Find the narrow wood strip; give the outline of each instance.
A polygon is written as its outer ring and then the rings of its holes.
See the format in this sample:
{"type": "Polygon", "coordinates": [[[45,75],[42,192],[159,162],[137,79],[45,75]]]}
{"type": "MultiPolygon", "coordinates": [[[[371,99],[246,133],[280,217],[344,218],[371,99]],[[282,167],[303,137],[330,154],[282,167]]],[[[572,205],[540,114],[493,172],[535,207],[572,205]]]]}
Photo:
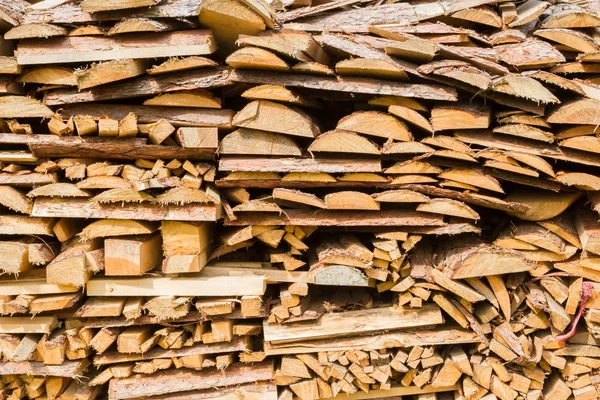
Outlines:
{"type": "Polygon", "coordinates": [[[140,203],[130,204],[102,204],[91,202],[84,198],[72,198],[67,200],[59,198],[36,198],[31,216],[41,216],[65,218],[98,218],[133,219],[153,221],[170,220],[197,221],[217,221],[221,216],[221,206],[212,204],[187,204],[182,206],[174,205],[164,205],[140,203]]]}
{"type": "Polygon", "coordinates": [[[219,160],[219,171],[257,171],[262,172],[266,171],[273,172],[314,172],[337,173],[374,172],[382,172],[381,161],[374,159],[327,159],[305,158],[262,158],[240,157],[224,157],[219,160]]]}

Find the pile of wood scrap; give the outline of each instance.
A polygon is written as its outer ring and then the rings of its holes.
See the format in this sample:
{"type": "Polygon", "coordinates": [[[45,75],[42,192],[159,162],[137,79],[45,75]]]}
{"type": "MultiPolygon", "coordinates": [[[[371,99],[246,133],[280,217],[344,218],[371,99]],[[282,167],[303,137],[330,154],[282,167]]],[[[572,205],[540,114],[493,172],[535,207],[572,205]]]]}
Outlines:
{"type": "Polygon", "coordinates": [[[590,400],[600,398],[600,7],[594,1],[488,0],[384,2],[365,0],[0,0],[0,267],[0,400],[209,399],[294,400],[392,398],[437,400],[590,400]]]}

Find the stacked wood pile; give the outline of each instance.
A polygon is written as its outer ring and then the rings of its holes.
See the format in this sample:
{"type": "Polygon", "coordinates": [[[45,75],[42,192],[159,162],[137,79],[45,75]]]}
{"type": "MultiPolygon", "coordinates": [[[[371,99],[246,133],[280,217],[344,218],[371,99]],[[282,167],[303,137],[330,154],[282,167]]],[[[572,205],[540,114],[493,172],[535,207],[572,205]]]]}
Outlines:
{"type": "Polygon", "coordinates": [[[306,400],[349,398],[588,400],[600,398],[600,80],[600,7],[594,1],[488,0],[435,1],[307,0],[0,0],[0,301],[0,399],[197,399],[306,400]]]}

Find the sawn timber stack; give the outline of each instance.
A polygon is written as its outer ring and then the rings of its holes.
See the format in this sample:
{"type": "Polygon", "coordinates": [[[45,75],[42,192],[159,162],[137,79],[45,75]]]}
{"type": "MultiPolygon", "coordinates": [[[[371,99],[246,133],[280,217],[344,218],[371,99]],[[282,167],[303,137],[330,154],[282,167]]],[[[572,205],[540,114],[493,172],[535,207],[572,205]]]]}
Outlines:
{"type": "Polygon", "coordinates": [[[0,0],[0,267],[0,400],[230,399],[273,400],[400,398],[422,400],[590,400],[600,398],[600,8],[594,1],[522,1],[460,0],[383,2],[367,0],[0,0]]]}

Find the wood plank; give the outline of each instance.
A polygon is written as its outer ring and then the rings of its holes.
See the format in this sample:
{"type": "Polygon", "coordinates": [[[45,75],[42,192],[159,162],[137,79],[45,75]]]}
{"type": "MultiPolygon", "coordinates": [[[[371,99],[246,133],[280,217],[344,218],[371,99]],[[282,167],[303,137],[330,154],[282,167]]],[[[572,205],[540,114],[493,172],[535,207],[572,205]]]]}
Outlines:
{"type": "Polygon", "coordinates": [[[23,278],[23,277],[17,281],[13,280],[0,280],[0,293],[7,296],[30,295],[48,294],[71,293],[79,292],[79,288],[73,286],[48,284],[45,277],[37,278],[23,278]]]}
{"type": "Polygon", "coordinates": [[[60,198],[36,198],[31,216],[38,217],[81,218],[104,218],[127,219],[138,219],[152,221],[171,220],[194,221],[217,221],[221,216],[221,206],[209,204],[163,205],[158,204],[134,203],[117,204],[89,202],[87,198],[71,198],[67,200],[60,198]]]}
{"type": "Polygon", "coordinates": [[[226,353],[251,350],[251,344],[247,337],[236,337],[233,341],[220,343],[208,344],[198,343],[191,346],[178,349],[165,349],[156,347],[142,354],[130,353],[132,354],[125,354],[114,351],[98,354],[94,357],[93,364],[97,366],[126,362],[133,362],[137,361],[178,357],[183,357],[193,355],[221,354],[226,353]]]}
{"type": "Polygon", "coordinates": [[[231,123],[233,116],[233,111],[224,109],[201,109],[190,107],[166,107],[148,106],[128,104],[127,105],[113,104],[99,104],[77,103],[65,105],[61,110],[61,115],[67,118],[79,115],[91,115],[95,120],[99,120],[102,116],[107,116],[113,119],[123,119],[131,112],[137,116],[138,123],[154,123],[163,118],[176,127],[185,126],[214,126],[220,128],[231,128],[231,123]]]}
{"type": "Polygon", "coordinates": [[[91,13],[83,11],[79,3],[72,3],[64,4],[59,6],[41,10],[35,9],[25,14],[24,18],[24,22],[29,23],[40,23],[73,24],[106,21],[118,21],[126,17],[167,18],[176,18],[197,17],[198,0],[167,0],[155,6],[134,10],[120,11],[110,11],[99,13],[91,13]]]}
{"type": "MultiPolygon", "coordinates": [[[[44,105],[59,105],[134,98],[187,90],[217,88],[231,84],[229,68],[223,67],[216,67],[178,72],[173,74],[157,75],[144,75],[122,82],[117,82],[83,90],[73,89],[60,89],[47,92],[44,97],[44,105]]],[[[156,106],[164,111],[165,107],[156,106]]],[[[192,107],[195,111],[199,111],[197,107],[192,107]]]]}
{"type": "Polygon", "coordinates": [[[331,159],[309,158],[272,158],[238,157],[224,157],[219,159],[219,171],[241,171],[248,172],[253,171],[262,172],[266,171],[273,172],[314,172],[337,173],[382,172],[381,160],[365,159],[331,159]]]}
{"type": "Polygon", "coordinates": [[[214,159],[215,149],[188,149],[176,146],[146,144],[146,138],[119,139],[100,137],[59,136],[43,134],[23,135],[0,133],[0,144],[26,144],[36,156],[44,158],[76,157],[83,158],[116,159],[172,159],[207,160],[214,159]]]}
{"type": "Polygon", "coordinates": [[[130,59],[153,58],[212,54],[216,49],[216,44],[210,31],[204,30],[189,30],[183,31],[121,35],[112,37],[98,36],[72,36],[44,39],[33,39],[19,42],[16,61],[21,65],[87,62],[121,59],[130,59]]]}
{"type": "Polygon", "coordinates": [[[28,187],[40,185],[55,183],[58,181],[56,173],[50,173],[46,174],[42,173],[32,173],[20,175],[16,174],[8,173],[0,173],[0,184],[21,187],[28,187]]]}
{"type": "MultiPolygon", "coordinates": [[[[370,390],[368,393],[360,391],[343,397],[349,400],[358,400],[380,398],[392,398],[390,399],[399,398],[394,396],[405,396],[433,394],[443,392],[454,392],[459,390],[459,384],[451,386],[445,386],[435,387],[430,385],[426,385],[422,387],[414,386],[395,386],[388,389],[370,390]]],[[[328,400],[332,400],[335,398],[330,398],[328,400]]]]}
{"type": "MultiPolygon", "coordinates": [[[[238,218],[234,221],[227,219],[223,223],[227,226],[269,225],[327,226],[445,226],[442,216],[403,210],[367,211],[321,211],[316,214],[312,211],[298,210],[286,210],[285,214],[263,213],[257,212],[236,214],[238,218]]],[[[35,206],[32,215],[36,215],[35,206]]]]}
{"type": "Polygon", "coordinates": [[[208,277],[188,274],[183,277],[153,277],[131,278],[113,278],[97,277],[88,281],[86,287],[88,296],[212,296],[231,296],[254,295],[263,295],[266,288],[266,281],[264,276],[252,276],[238,277],[234,276],[208,277]]]}
{"type": "Polygon", "coordinates": [[[32,362],[28,361],[18,362],[8,362],[0,363],[0,375],[21,375],[44,376],[53,376],[71,378],[80,377],[87,368],[90,363],[86,358],[74,361],[65,361],[60,365],[46,365],[41,362],[32,362]]]}
{"type": "Polygon", "coordinates": [[[0,215],[0,235],[33,235],[54,236],[52,229],[55,221],[51,218],[32,218],[36,215],[28,216],[4,215],[0,215]]]}
{"type": "Polygon", "coordinates": [[[208,389],[218,386],[229,386],[274,379],[274,370],[272,361],[265,362],[249,365],[238,363],[231,365],[224,371],[213,369],[200,371],[184,370],[170,370],[148,375],[135,375],[128,378],[118,379],[112,379],[109,384],[109,399],[124,399],[159,395],[168,393],[202,389],[208,389]]]}
{"type": "Polygon", "coordinates": [[[265,321],[263,325],[265,341],[273,343],[282,343],[307,340],[313,340],[338,336],[350,336],[358,331],[366,333],[440,324],[445,322],[440,309],[437,305],[426,305],[417,309],[388,307],[363,310],[349,311],[338,313],[328,313],[324,315],[315,323],[293,323],[281,325],[277,324],[270,324],[265,321]]]}
{"type": "Polygon", "coordinates": [[[340,337],[295,343],[275,343],[265,342],[264,348],[267,355],[272,356],[290,354],[300,354],[324,351],[360,350],[364,351],[398,347],[428,346],[457,344],[480,343],[478,335],[470,330],[445,325],[431,330],[417,330],[397,331],[375,335],[340,337]]]}
{"type": "Polygon", "coordinates": [[[46,316],[38,316],[36,317],[0,317],[0,333],[20,334],[25,333],[39,333],[48,334],[58,327],[59,323],[56,317],[46,316]]]}
{"type": "Polygon", "coordinates": [[[188,391],[184,392],[145,397],[146,400],[216,400],[221,399],[223,400],[236,397],[243,393],[244,400],[278,400],[277,390],[277,386],[270,382],[255,382],[257,383],[244,384],[231,387],[205,389],[207,390],[188,391]]]}
{"type": "Polygon", "coordinates": [[[230,79],[235,82],[259,84],[272,84],[311,89],[350,93],[359,93],[375,95],[388,95],[435,100],[452,101],[457,101],[457,95],[454,89],[446,86],[422,84],[413,84],[367,78],[349,77],[331,77],[295,74],[289,74],[273,72],[242,70],[235,69],[231,72],[230,79]]]}
{"type": "Polygon", "coordinates": [[[305,283],[314,283],[314,279],[308,272],[302,271],[289,271],[272,268],[233,267],[225,266],[209,266],[211,265],[205,267],[199,275],[203,277],[236,276],[260,276],[265,278],[267,284],[304,282],[305,283]]]}

